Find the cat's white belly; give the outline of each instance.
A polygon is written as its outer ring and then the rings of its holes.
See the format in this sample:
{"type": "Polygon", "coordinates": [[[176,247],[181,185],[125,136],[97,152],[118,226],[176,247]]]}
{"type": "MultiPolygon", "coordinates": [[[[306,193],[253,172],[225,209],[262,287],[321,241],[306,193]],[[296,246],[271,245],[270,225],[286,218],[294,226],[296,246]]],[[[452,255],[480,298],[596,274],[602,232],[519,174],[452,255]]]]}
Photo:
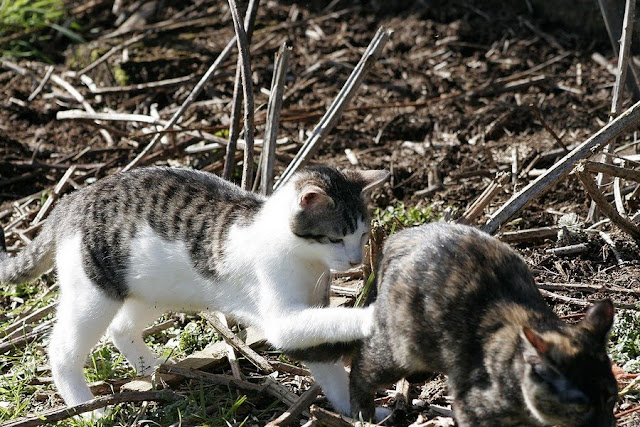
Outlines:
{"type": "Polygon", "coordinates": [[[255,301],[251,293],[237,291],[241,281],[223,277],[219,280],[210,280],[200,275],[193,266],[186,245],[181,242],[168,242],[152,231],[150,227],[146,227],[131,241],[130,252],[130,264],[127,280],[129,296],[144,301],[154,307],[162,310],[185,311],[218,310],[246,322],[255,324],[254,313],[255,301]]]}

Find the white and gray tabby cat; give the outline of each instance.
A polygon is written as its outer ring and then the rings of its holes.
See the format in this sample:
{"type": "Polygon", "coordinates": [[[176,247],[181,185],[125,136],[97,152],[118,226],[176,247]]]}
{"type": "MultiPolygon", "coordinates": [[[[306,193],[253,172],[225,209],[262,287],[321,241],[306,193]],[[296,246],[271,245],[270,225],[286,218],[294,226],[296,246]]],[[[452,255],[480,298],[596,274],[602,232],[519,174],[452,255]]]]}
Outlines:
{"type": "MultiPolygon", "coordinates": [[[[321,308],[328,304],[330,269],[344,270],[362,263],[364,245],[368,238],[369,224],[366,201],[371,191],[382,184],[388,176],[388,171],[342,171],[329,167],[312,167],[302,171],[268,199],[245,191],[211,174],[186,169],[144,168],[106,178],[61,200],[34,241],[14,258],[0,250],[0,283],[17,283],[34,279],[56,264],[61,293],[49,349],[51,371],[58,390],[68,405],[75,405],[93,398],[82,374],[87,355],[107,328],[115,345],[140,374],[147,374],[160,362],[144,343],[141,334],[144,327],[167,311],[217,310],[262,331],[269,342],[280,349],[301,349],[321,344],[362,339],[372,331],[372,309],[321,308]]],[[[348,377],[342,363],[307,363],[335,409],[349,413],[348,377]]]]}

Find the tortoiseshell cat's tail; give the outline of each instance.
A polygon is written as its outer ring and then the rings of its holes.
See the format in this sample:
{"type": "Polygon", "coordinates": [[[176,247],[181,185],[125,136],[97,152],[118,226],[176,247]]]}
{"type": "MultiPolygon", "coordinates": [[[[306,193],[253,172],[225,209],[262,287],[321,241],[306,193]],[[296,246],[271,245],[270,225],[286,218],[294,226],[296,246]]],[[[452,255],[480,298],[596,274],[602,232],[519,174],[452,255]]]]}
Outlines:
{"type": "Polygon", "coordinates": [[[37,278],[49,269],[53,267],[54,251],[54,231],[48,221],[35,239],[31,242],[17,255],[12,257],[8,255],[6,245],[4,230],[0,226],[0,284],[16,283],[20,283],[32,280],[37,278]]]}

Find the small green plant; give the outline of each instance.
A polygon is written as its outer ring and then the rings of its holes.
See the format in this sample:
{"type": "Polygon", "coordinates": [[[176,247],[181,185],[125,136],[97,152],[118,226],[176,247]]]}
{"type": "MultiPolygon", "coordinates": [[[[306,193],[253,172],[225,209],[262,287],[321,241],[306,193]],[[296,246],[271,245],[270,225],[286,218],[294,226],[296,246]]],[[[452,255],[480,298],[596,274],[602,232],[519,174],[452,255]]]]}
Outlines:
{"type": "Polygon", "coordinates": [[[213,328],[205,328],[199,323],[195,322],[191,322],[185,326],[179,337],[179,349],[186,354],[190,354],[203,348],[212,342],[218,341],[219,339],[213,328]]]}
{"type": "Polygon", "coordinates": [[[128,84],[129,82],[129,77],[126,71],[120,67],[115,67],[114,70],[114,76],[116,81],[119,85],[124,86],[128,84]]]}
{"type": "Polygon", "coordinates": [[[387,234],[393,234],[398,227],[403,228],[409,227],[435,221],[439,219],[439,215],[435,213],[431,206],[425,208],[417,207],[407,207],[401,202],[394,206],[390,206],[383,210],[379,208],[375,211],[374,215],[373,226],[382,226],[387,234]]]}
{"type": "MultiPolygon", "coordinates": [[[[48,59],[38,45],[51,39],[52,32],[46,30],[52,30],[76,42],[83,42],[82,37],[72,29],[59,25],[65,18],[66,12],[63,0],[0,0],[0,40],[4,41],[1,54],[19,57],[36,57],[42,59],[48,59]]],[[[77,29],[77,25],[72,23],[70,27],[77,29]]]]}
{"type": "Polygon", "coordinates": [[[111,345],[105,345],[92,353],[90,360],[90,367],[86,371],[86,377],[89,382],[136,375],[135,374],[120,352],[116,351],[111,345]]]}
{"type": "Polygon", "coordinates": [[[612,328],[609,348],[609,352],[613,361],[619,365],[627,372],[640,372],[640,312],[629,310],[618,310],[616,314],[614,324],[612,328]]]}

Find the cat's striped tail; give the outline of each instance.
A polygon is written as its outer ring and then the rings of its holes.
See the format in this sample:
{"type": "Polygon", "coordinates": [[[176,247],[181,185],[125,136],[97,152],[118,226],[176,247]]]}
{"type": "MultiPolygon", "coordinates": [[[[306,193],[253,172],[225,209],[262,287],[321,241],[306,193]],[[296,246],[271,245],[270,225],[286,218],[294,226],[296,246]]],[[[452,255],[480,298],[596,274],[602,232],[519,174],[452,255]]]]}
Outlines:
{"type": "Polygon", "coordinates": [[[53,266],[54,254],[54,233],[47,221],[41,231],[35,239],[26,246],[21,252],[14,256],[9,256],[6,250],[6,244],[4,232],[0,226],[0,284],[16,283],[20,283],[36,279],[53,266]]]}

